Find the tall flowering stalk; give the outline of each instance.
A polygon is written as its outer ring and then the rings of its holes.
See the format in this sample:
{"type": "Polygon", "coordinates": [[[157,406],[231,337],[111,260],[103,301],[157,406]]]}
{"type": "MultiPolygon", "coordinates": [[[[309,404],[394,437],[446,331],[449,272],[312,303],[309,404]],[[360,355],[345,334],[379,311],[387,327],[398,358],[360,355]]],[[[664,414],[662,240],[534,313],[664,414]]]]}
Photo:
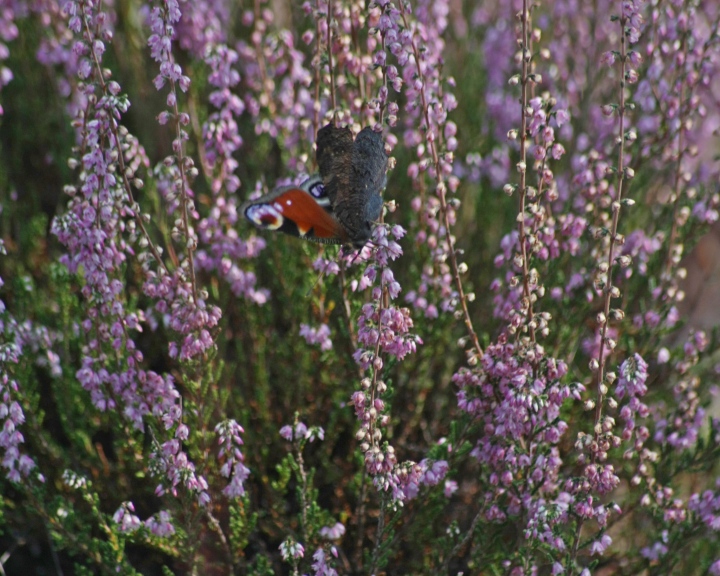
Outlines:
{"type": "Polygon", "coordinates": [[[597,393],[595,415],[595,429],[599,424],[602,417],[603,400],[607,392],[607,385],[613,382],[606,382],[606,350],[611,353],[617,342],[610,337],[608,332],[610,319],[621,320],[624,315],[621,309],[611,309],[612,300],[620,298],[620,290],[613,282],[613,271],[615,266],[625,267],[632,263],[630,257],[616,256],[616,249],[624,243],[625,237],[618,233],[618,225],[622,206],[635,204],[633,200],[624,197],[626,184],[634,175],[634,170],[626,165],[625,150],[626,142],[632,139],[631,132],[626,130],[627,116],[629,109],[626,100],[627,85],[637,82],[637,73],[630,65],[627,43],[637,41],[642,20],[635,2],[623,2],[621,15],[618,20],[620,28],[619,74],[620,78],[619,103],[611,107],[618,117],[618,152],[617,165],[611,169],[617,176],[614,196],[612,200],[611,209],[612,214],[609,229],[598,229],[595,235],[601,239],[607,238],[607,247],[606,260],[600,263],[597,268],[595,286],[602,294],[602,311],[597,317],[600,336],[598,357],[591,362],[591,369],[597,372],[597,393]]]}
{"type": "MultiPolygon", "coordinates": [[[[589,455],[581,454],[579,458],[584,467],[584,479],[578,486],[581,497],[591,503],[593,492],[602,495],[611,493],[620,482],[615,466],[608,462],[608,452],[620,444],[621,438],[613,433],[615,419],[603,414],[604,403],[610,387],[615,383],[618,375],[607,370],[607,362],[617,343],[617,332],[610,329],[610,320],[622,320],[625,312],[611,307],[612,300],[620,297],[621,293],[615,282],[615,269],[630,266],[631,258],[626,255],[617,255],[616,250],[625,243],[625,237],[617,231],[622,206],[635,203],[630,199],[625,198],[627,183],[635,174],[626,161],[626,144],[634,139],[634,132],[627,130],[627,117],[630,107],[627,100],[628,84],[635,84],[638,76],[628,54],[628,44],[638,42],[642,21],[639,2],[622,2],[620,17],[614,17],[620,28],[620,51],[612,53],[611,62],[616,56],[619,63],[619,102],[615,105],[607,105],[605,111],[618,116],[617,151],[617,165],[607,170],[617,177],[614,191],[608,191],[611,201],[611,217],[601,216],[601,221],[609,223],[596,228],[594,236],[603,241],[605,251],[600,256],[595,275],[594,287],[601,295],[601,310],[597,316],[599,344],[597,354],[590,361],[590,370],[596,377],[596,397],[586,402],[586,408],[594,411],[593,435],[579,434],[576,446],[582,451],[587,450],[589,455]]],[[[576,560],[582,527],[587,519],[598,519],[602,529],[607,525],[606,506],[583,505],[575,508],[578,518],[576,532],[567,566],[568,571],[576,560]]],[[[618,390],[620,398],[624,395],[624,383],[637,377],[641,382],[631,393],[632,397],[643,396],[647,367],[641,357],[637,356],[632,365],[625,366],[618,390]]],[[[602,546],[603,551],[611,540],[607,537],[602,546]]],[[[635,401],[635,410],[643,405],[635,401]]],[[[613,400],[610,404],[615,408],[618,404],[613,400]]]]}
{"type": "MultiPolygon", "coordinates": [[[[72,197],[66,214],[53,222],[53,231],[68,248],[69,254],[62,259],[72,273],[82,269],[85,279],[83,294],[90,304],[87,318],[82,323],[88,339],[84,353],[83,368],[77,375],[92,395],[95,406],[100,410],[115,409],[120,403],[125,414],[136,427],[143,428],[142,418],[156,409],[173,419],[178,398],[172,379],[139,369],[143,356],[130,337],[131,331],[140,329],[138,313],[126,310],[118,273],[132,249],[122,234],[129,233],[131,242],[148,236],[144,221],[133,199],[130,187],[136,170],[143,164],[143,151],[118,121],[129,105],[116,82],[106,80],[102,73],[101,62],[106,40],[112,35],[104,27],[105,17],[89,4],[75,3],[69,6],[70,28],[84,39],[77,47],[83,55],[79,75],[87,81],[84,85],[88,106],[78,117],[76,123],[81,143],[77,150],[81,160],[71,159],[71,165],[82,167],[80,188],[68,187],[67,191],[72,197]],[[146,387],[147,399],[138,394],[134,384],[135,378],[146,387]],[[111,374],[104,365],[112,357],[119,372],[111,374]]],[[[153,247],[157,260],[161,262],[158,251],[153,247]]]]}
{"type": "Polygon", "coordinates": [[[522,535],[506,553],[506,565],[519,573],[533,568],[535,550],[544,549],[550,558],[560,558],[567,546],[560,529],[567,520],[572,499],[563,489],[561,473],[564,464],[559,445],[569,426],[560,411],[572,400],[578,401],[584,388],[580,383],[564,383],[569,368],[565,361],[546,352],[541,340],[549,337],[552,314],[538,311],[538,305],[545,292],[536,263],[553,257],[557,243],[551,205],[557,200],[557,184],[550,164],[562,156],[564,149],[555,139],[555,130],[568,121],[568,114],[548,95],[534,96],[535,85],[542,82],[542,75],[535,71],[533,41],[540,42],[540,32],[532,28],[532,14],[529,2],[523,2],[517,25],[518,51],[515,62],[520,71],[509,78],[509,86],[520,88],[519,129],[510,129],[507,134],[509,141],[519,146],[517,163],[518,183],[506,183],[503,189],[506,194],[518,196],[517,230],[504,239],[504,254],[496,259],[496,263],[507,263],[506,286],[497,280],[496,314],[507,322],[501,337],[485,349],[477,367],[462,368],[452,377],[458,388],[458,407],[471,418],[472,426],[469,430],[474,447],[470,454],[482,465],[481,494],[472,522],[445,559],[446,566],[472,540],[478,526],[486,523],[492,526],[511,522],[522,535]]]}
{"type": "MultiPolygon", "coordinates": [[[[1,465],[9,481],[17,483],[28,477],[30,473],[36,466],[32,458],[22,452],[24,437],[21,430],[25,420],[25,415],[21,405],[16,398],[20,391],[18,382],[12,375],[12,367],[18,363],[23,350],[16,342],[4,341],[0,345],[0,367],[2,373],[0,377],[0,419],[2,426],[0,433],[0,444],[3,454],[1,465]]],[[[7,317],[5,303],[0,298],[0,312],[4,317],[2,323],[2,331],[4,339],[18,332],[17,322],[7,317]]],[[[7,253],[4,243],[0,238],[0,255],[5,256],[7,253]]],[[[4,285],[4,281],[0,277],[0,289],[4,285]]]]}
{"type": "MultiPolygon", "coordinates": [[[[457,291],[450,303],[451,309],[460,304],[464,321],[473,349],[469,356],[480,356],[482,352],[467,306],[468,298],[465,293],[461,277],[461,270],[465,271],[466,265],[458,264],[454,237],[451,231],[453,221],[454,204],[448,202],[447,195],[451,178],[454,145],[448,146],[446,152],[441,154],[437,143],[443,143],[444,136],[450,140],[454,137],[454,124],[448,123],[447,114],[455,106],[454,97],[442,94],[438,87],[434,86],[436,99],[442,96],[442,101],[432,101],[432,107],[428,97],[428,82],[427,71],[433,69],[420,52],[416,33],[409,24],[406,3],[400,2],[400,13],[404,27],[413,31],[409,41],[415,66],[416,79],[413,83],[413,89],[419,93],[419,105],[422,112],[424,123],[421,127],[424,131],[432,165],[429,175],[434,176],[436,185],[435,190],[438,200],[443,226],[439,231],[444,234],[444,254],[450,262],[453,277],[457,291]],[[426,62],[425,68],[422,61],[426,62]]],[[[435,77],[432,82],[439,82],[439,78],[435,77]]],[[[442,3],[436,3],[435,8],[439,7],[442,3]]]]}

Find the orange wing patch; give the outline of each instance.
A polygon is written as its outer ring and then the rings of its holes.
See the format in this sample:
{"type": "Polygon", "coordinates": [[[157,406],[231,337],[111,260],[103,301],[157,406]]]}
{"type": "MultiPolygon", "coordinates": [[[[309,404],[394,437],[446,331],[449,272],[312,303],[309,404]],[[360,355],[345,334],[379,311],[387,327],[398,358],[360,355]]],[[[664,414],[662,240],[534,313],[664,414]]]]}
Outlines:
{"type": "Polygon", "coordinates": [[[281,194],[273,200],[273,206],[283,217],[293,222],[296,226],[300,235],[304,237],[310,234],[309,238],[330,239],[336,238],[341,239],[345,238],[345,233],[339,222],[327,213],[310,194],[300,189],[291,189],[281,194]]]}

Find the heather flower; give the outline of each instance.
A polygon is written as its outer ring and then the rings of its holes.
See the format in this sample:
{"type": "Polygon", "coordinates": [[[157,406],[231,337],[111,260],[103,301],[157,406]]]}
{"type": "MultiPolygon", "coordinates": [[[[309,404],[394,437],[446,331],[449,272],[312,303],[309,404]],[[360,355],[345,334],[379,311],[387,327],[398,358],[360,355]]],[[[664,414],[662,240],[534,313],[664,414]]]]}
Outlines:
{"type": "Polygon", "coordinates": [[[425,470],[423,479],[423,483],[430,486],[438,484],[439,482],[443,480],[448,471],[449,467],[448,463],[443,460],[431,462],[426,459],[420,463],[421,467],[425,470]]]}
{"type": "Polygon", "coordinates": [[[446,480],[444,484],[444,489],[443,493],[446,498],[450,498],[458,489],[458,485],[456,481],[452,480],[446,480]]]}
{"type": "MultiPolygon", "coordinates": [[[[16,343],[2,343],[0,347],[0,397],[0,453],[2,457],[2,466],[6,471],[6,476],[11,482],[18,483],[27,478],[36,465],[31,457],[21,452],[21,446],[26,441],[20,430],[25,421],[25,415],[22,407],[15,398],[19,396],[20,389],[17,381],[10,376],[9,372],[10,364],[17,364],[22,351],[16,343]]],[[[4,245],[0,244],[0,252],[4,252],[4,245]]],[[[0,322],[0,327],[4,324],[0,322]]]]}
{"type": "Polygon", "coordinates": [[[67,469],[62,473],[62,478],[66,485],[71,488],[77,490],[83,489],[87,487],[88,483],[87,479],[71,470],[67,469]]]}
{"type": "Polygon", "coordinates": [[[593,542],[590,546],[590,550],[591,554],[596,555],[602,555],[612,542],[612,538],[607,534],[603,534],[603,535],[600,539],[593,542]]]}
{"type": "MultiPolygon", "coordinates": [[[[5,43],[14,40],[18,35],[18,29],[14,21],[15,16],[15,12],[11,6],[6,6],[0,13],[0,38],[3,42],[0,42],[0,92],[13,78],[13,72],[1,63],[8,57],[9,51],[5,43]]],[[[4,113],[0,104],[0,116],[4,113]]]]}
{"type": "Polygon", "coordinates": [[[304,547],[300,543],[295,541],[291,538],[287,538],[279,547],[284,560],[288,561],[292,559],[298,559],[304,557],[304,547]]]}
{"type": "Polygon", "coordinates": [[[287,425],[285,425],[280,429],[279,433],[281,437],[288,441],[292,441],[293,437],[293,430],[291,426],[287,425]]]}
{"type": "Polygon", "coordinates": [[[325,433],[323,427],[313,426],[308,428],[303,422],[298,422],[293,426],[286,425],[281,428],[279,433],[281,437],[288,441],[308,441],[313,442],[317,438],[324,440],[325,433]]]}
{"type": "Polygon", "coordinates": [[[339,274],[340,270],[340,267],[336,260],[326,259],[319,255],[313,263],[313,269],[318,272],[322,274],[330,276],[339,274]]]}
{"type": "Polygon", "coordinates": [[[171,514],[168,511],[162,510],[156,514],[150,517],[144,522],[145,527],[154,535],[161,538],[166,538],[175,534],[175,528],[172,522],[171,514]]]}
{"type": "Polygon", "coordinates": [[[218,434],[218,443],[221,447],[218,453],[218,457],[225,460],[219,473],[229,479],[229,484],[223,490],[223,494],[230,498],[242,497],[245,493],[244,483],[250,475],[250,471],[243,463],[245,458],[240,449],[243,444],[241,435],[245,431],[235,420],[227,420],[216,425],[215,430],[218,434]]]}
{"type": "Polygon", "coordinates": [[[648,365],[639,354],[634,354],[633,356],[624,361],[620,367],[620,376],[616,390],[617,397],[621,399],[626,396],[632,397],[645,395],[647,391],[645,384],[648,375],[647,373],[648,365]]]}
{"type": "Polygon", "coordinates": [[[313,573],[317,576],[338,576],[338,572],[331,566],[327,564],[327,559],[325,551],[319,547],[313,555],[313,561],[312,565],[313,573]]]}
{"type": "Polygon", "coordinates": [[[216,270],[228,283],[236,296],[242,296],[258,304],[266,303],[268,296],[268,291],[256,288],[256,279],[253,273],[240,269],[236,260],[256,258],[265,245],[265,240],[254,235],[247,239],[238,238],[236,227],[238,220],[238,198],[236,194],[241,182],[235,173],[238,163],[234,156],[243,143],[236,120],[245,110],[245,102],[233,92],[241,80],[237,66],[239,59],[238,53],[223,44],[215,44],[207,37],[203,52],[204,60],[211,70],[208,81],[216,89],[209,96],[210,103],[218,110],[210,115],[202,127],[206,153],[205,162],[214,169],[211,187],[215,201],[208,215],[197,223],[199,247],[196,257],[197,267],[204,270],[216,270]]]}
{"type": "Polygon", "coordinates": [[[338,522],[333,526],[324,526],[320,531],[320,535],[328,540],[336,540],[342,537],[345,533],[345,527],[343,524],[338,522]]]}
{"type": "Polygon", "coordinates": [[[171,439],[156,447],[151,454],[151,471],[156,475],[164,479],[155,489],[156,495],[161,496],[168,492],[177,498],[178,494],[178,487],[182,486],[197,498],[198,504],[203,507],[207,506],[211,500],[206,479],[201,475],[195,474],[195,466],[189,459],[186,453],[182,451],[180,442],[176,439],[171,439]],[[165,479],[170,482],[167,486],[165,479]]]}
{"type": "Polygon", "coordinates": [[[332,349],[332,341],[330,338],[330,330],[327,324],[322,324],[317,328],[313,328],[306,324],[301,324],[300,330],[300,334],[306,341],[309,345],[319,345],[322,351],[327,351],[332,349]]]}
{"type": "Polygon", "coordinates": [[[317,438],[324,441],[324,435],[325,433],[322,427],[313,426],[308,429],[304,436],[305,439],[313,442],[317,438]]]}
{"type": "Polygon", "coordinates": [[[121,533],[132,533],[139,529],[142,524],[139,518],[134,513],[134,505],[130,502],[124,502],[113,515],[113,521],[119,525],[121,533]]]}

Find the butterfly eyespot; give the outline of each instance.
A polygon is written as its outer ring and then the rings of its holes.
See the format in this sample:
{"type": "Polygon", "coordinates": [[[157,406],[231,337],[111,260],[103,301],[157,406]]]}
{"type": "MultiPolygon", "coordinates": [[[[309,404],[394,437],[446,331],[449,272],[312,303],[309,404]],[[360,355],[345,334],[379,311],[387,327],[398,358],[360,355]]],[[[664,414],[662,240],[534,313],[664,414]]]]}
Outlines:
{"type": "Polygon", "coordinates": [[[320,182],[312,184],[309,188],[309,193],[315,198],[321,198],[325,196],[325,192],[324,185],[320,182]]]}
{"type": "Polygon", "coordinates": [[[256,225],[262,228],[273,230],[279,229],[283,223],[283,217],[276,208],[275,206],[267,205],[255,205],[247,208],[245,212],[246,217],[256,225]]]}

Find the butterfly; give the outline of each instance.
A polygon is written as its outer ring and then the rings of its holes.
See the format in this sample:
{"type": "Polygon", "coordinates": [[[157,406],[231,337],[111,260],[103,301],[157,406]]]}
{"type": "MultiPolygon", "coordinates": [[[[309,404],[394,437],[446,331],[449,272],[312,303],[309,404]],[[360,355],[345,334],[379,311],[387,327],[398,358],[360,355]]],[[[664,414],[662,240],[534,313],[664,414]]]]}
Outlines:
{"type": "Polygon", "coordinates": [[[303,239],[326,244],[345,244],[360,249],[370,240],[373,223],[380,218],[383,203],[381,193],[386,183],[387,156],[381,135],[367,126],[354,139],[350,128],[338,128],[332,122],[318,131],[316,156],[320,174],[312,176],[299,185],[281,187],[257,199],[245,202],[241,207],[242,214],[259,229],[280,231],[303,239]]]}

